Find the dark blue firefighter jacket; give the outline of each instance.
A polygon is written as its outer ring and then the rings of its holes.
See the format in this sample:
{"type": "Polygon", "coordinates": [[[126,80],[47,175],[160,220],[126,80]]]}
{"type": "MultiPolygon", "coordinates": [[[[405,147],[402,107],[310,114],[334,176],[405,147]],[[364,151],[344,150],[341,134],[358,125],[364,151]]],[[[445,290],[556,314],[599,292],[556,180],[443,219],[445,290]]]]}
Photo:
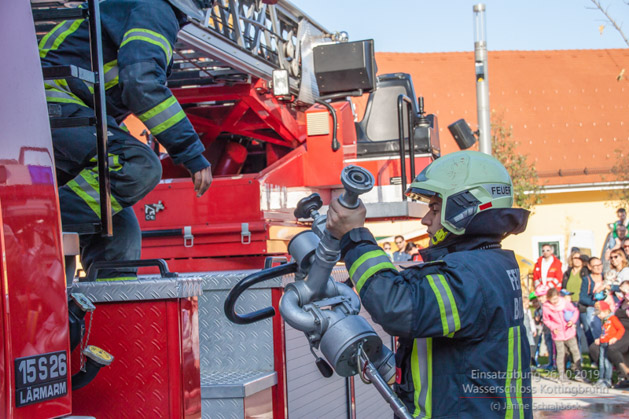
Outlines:
{"type": "Polygon", "coordinates": [[[523,310],[519,268],[513,252],[500,249],[500,241],[509,234],[524,231],[529,212],[519,209],[493,209],[477,214],[463,236],[451,235],[439,245],[422,250],[425,262],[398,272],[367,229],[354,229],[341,239],[343,256],[351,278],[367,311],[389,334],[399,337],[396,361],[399,371],[395,390],[414,417],[457,418],[495,417],[532,418],[532,395],[530,371],[530,351],[523,323],[523,310]]]}
{"type": "MultiPolygon", "coordinates": [[[[167,150],[176,164],[182,163],[193,173],[210,165],[202,155],[204,148],[192,125],[176,99],[166,85],[167,75],[172,67],[173,49],[180,26],[180,22],[173,8],[164,0],[105,0],[100,3],[107,113],[120,123],[130,113],[135,114],[167,150]]],[[[89,29],[87,19],[63,21],[54,28],[40,41],[39,47],[42,66],[49,66],[73,64],[86,69],[91,68],[90,58],[89,29]]],[[[47,102],[93,107],[92,85],[76,79],[46,81],[47,102]]]]}

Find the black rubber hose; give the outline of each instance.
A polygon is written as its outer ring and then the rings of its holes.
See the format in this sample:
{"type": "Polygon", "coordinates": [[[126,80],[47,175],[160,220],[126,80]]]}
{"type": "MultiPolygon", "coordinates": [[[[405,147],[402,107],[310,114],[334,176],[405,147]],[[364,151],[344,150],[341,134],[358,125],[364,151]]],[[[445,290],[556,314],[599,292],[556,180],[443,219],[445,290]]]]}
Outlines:
{"type": "Polygon", "coordinates": [[[81,317],[75,313],[70,308],[69,313],[69,326],[70,336],[71,352],[80,344],[82,336],[82,332],[84,329],[84,324],[83,317],[81,317]]]}
{"type": "Polygon", "coordinates": [[[239,324],[249,324],[271,317],[275,316],[275,309],[272,307],[268,307],[246,314],[239,315],[235,311],[235,305],[238,298],[245,290],[254,285],[264,281],[288,274],[297,272],[297,262],[292,263],[280,265],[272,268],[259,271],[244,278],[235,285],[229,293],[225,301],[224,308],[225,314],[228,319],[234,323],[239,324]]]}
{"type": "Polygon", "coordinates": [[[335,109],[328,103],[322,100],[317,99],[315,102],[322,105],[322,106],[326,107],[332,117],[333,130],[332,139],[332,150],[335,152],[340,149],[340,144],[337,138],[337,117],[335,109]]]}
{"type": "Polygon", "coordinates": [[[74,391],[79,389],[85,386],[91,382],[95,378],[99,371],[102,366],[91,359],[87,357],[85,371],[81,371],[73,375],[72,376],[72,390],[74,391]]]}

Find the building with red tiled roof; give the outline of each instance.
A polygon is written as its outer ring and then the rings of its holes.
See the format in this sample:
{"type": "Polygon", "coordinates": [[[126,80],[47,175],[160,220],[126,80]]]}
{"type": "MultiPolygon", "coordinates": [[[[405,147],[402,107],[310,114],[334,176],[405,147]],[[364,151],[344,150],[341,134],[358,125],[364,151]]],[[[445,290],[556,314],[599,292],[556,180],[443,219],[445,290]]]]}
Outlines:
{"type": "MultiPolygon", "coordinates": [[[[556,241],[563,259],[571,244],[578,243],[593,254],[599,254],[607,231],[604,222],[615,219],[615,209],[609,193],[601,190],[618,187],[610,170],[615,161],[615,150],[629,151],[629,79],[622,69],[629,69],[629,49],[608,50],[514,51],[489,51],[489,72],[490,108],[512,127],[519,153],[527,154],[536,168],[545,192],[544,202],[536,208],[526,233],[507,241],[520,253],[531,258],[538,257],[537,249],[541,240],[556,241]]],[[[401,72],[412,74],[416,95],[424,97],[426,112],[438,114],[442,154],[449,153],[458,149],[447,129],[448,124],[464,117],[473,129],[477,128],[474,58],[472,52],[450,53],[377,53],[378,74],[401,72]]]]}

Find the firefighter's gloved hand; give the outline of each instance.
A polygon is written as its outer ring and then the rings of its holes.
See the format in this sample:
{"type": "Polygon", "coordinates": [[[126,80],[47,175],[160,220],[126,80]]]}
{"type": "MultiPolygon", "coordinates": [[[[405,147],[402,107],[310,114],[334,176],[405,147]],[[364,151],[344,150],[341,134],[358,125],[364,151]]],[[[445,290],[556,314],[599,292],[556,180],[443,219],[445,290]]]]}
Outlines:
{"type": "Polygon", "coordinates": [[[197,197],[201,197],[209,188],[212,182],[212,178],[211,167],[209,166],[205,168],[192,174],[192,179],[197,197]]]}
{"type": "Polygon", "coordinates": [[[342,238],[344,234],[355,228],[359,228],[364,226],[366,214],[366,209],[361,200],[358,207],[354,209],[345,208],[339,201],[335,199],[330,204],[327,215],[326,227],[333,237],[340,239],[342,238]]]}

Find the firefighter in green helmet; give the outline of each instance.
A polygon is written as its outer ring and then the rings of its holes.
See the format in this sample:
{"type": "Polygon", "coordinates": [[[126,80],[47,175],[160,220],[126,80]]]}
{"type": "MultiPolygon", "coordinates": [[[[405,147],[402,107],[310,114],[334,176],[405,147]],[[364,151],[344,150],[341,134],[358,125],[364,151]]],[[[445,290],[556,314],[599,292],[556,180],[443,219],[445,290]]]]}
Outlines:
{"type": "Polygon", "coordinates": [[[327,229],[341,241],[342,256],[363,304],[374,320],[390,334],[399,337],[396,359],[398,369],[395,390],[414,417],[532,417],[530,350],[525,331],[519,268],[513,252],[501,248],[501,241],[509,235],[524,232],[529,214],[526,210],[513,208],[513,186],[506,168],[493,157],[475,151],[461,151],[446,155],[430,164],[419,174],[406,191],[407,197],[427,203],[428,211],[422,220],[430,238],[430,247],[421,251],[424,262],[398,272],[364,225],[366,211],[363,205],[354,210],[344,208],[335,201],[330,204],[327,221],[327,229]]]}

